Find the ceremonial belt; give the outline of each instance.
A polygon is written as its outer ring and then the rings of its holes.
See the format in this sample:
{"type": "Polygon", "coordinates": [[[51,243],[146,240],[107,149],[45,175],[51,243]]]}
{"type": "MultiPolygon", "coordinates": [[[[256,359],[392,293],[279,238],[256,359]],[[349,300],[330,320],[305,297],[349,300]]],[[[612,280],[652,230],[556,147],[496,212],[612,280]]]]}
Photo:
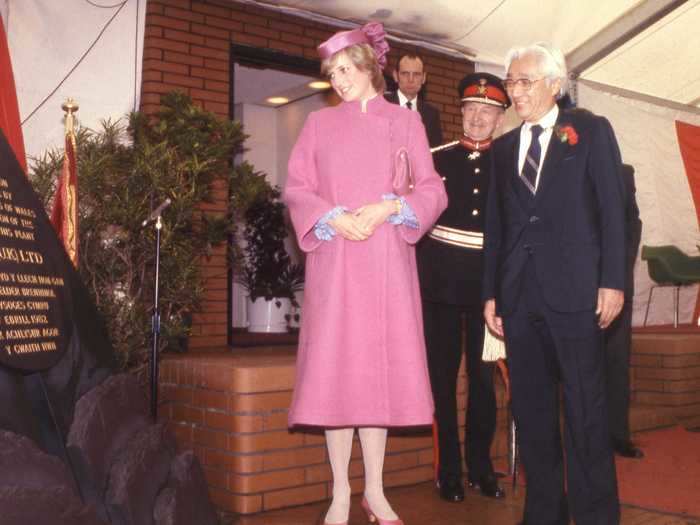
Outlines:
{"type": "Polygon", "coordinates": [[[441,242],[452,245],[472,249],[483,249],[483,233],[462,230],[439,225],[435,225],[428,234],[429,237],[441,242]]]}

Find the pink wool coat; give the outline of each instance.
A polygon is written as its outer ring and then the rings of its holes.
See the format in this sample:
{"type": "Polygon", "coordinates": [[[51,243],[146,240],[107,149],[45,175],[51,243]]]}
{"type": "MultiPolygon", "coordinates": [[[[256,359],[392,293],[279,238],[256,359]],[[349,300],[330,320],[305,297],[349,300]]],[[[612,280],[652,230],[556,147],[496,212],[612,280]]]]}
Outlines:
{"type": "Polygon", "coordinates": [[[428,425],[433,421],[433,404],[426,361],[419,285],[417,276],[414,245],[431,226],[446,206],[447,198],[442,180],[435,172],[424,129],[419,114],[389,103],[378,96],[368,102],[364,114],[359,102],[342,103],[310,114],[290,156],[287,181],[283,198],[289,209],[300,247],[307,253],[303,316],[297,361],[296,382],[289,418],[289,425],[316,425],[326,427],[428,425]],[[416,181],[414,191],[405,198],[419,221],[419,229],[383,224],[366,241],[348,241],[337,235],[330,241],[320,241],[314,234],[314,226],[323,215],[336,206],[344,206],[351,210],[381,200],[381,195],[392,192],[391,173],[392,155],[402,146],[407,148],[416,181]]]}

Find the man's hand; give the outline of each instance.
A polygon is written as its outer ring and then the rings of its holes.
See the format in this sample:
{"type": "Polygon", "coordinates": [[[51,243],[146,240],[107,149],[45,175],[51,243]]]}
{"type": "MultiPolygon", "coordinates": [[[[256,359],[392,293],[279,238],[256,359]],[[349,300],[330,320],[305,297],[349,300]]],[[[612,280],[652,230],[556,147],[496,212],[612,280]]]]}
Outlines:
{"type": "Polygon", "coordinates": [[[598,322],[600,328],[603,329],[607,328],[619,314],[624,303],[624,295],[623,291],[609,288],[599,288],[598,295],[596,314],[599,317],[598,322]]]}
{"type": "Polygon", "coordinates": [[[359,241],[366,240],[370,234],[363,230],[358,219],[352,213],[344,213],[329,221],[328,222],[338,234],[346,240],[359,241]]]}
{"type": "Polygon", "coordinates": [[[353,211],[352,214],[357,220],[358,225],[367,236],[371,236],[378,227],[387,220],[388,217],[396,212],[396,205],[394,200],[383,200],[383,201],[363,206],[353,211]]]}
{"type": "Polygon", "coordinates": [[[496,315],[496,304],[495,299],[490,299],[485,302],[484,309],[484,317],[487,325],[490,330],[494,333],[501,337],[504,337],[503,328],[502,318],[496,315]]]}

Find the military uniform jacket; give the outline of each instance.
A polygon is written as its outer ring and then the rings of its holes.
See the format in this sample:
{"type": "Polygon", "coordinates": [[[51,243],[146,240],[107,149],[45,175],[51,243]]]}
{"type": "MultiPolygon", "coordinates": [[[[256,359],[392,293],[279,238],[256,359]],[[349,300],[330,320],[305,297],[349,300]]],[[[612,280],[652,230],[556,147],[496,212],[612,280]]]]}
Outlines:
{"type": "Polygon", "coordinates": [[[432,231],[425,235],[418,245],[417,258],[422,299],[433,302],[473,307],[481,307],[481,285],[483,266],[482,244],[484,225],[483,218],[489,179],[492,148],[477,152],[458,144],[454,147],[435,153],[435,168],[443,178],[448,196],[448,207],[441,215],[432,231]],[[464,238],[469,239],[469,247],[464,245],[464,238]],[[469,232],[467,236],[458,232],[469,232]]]}

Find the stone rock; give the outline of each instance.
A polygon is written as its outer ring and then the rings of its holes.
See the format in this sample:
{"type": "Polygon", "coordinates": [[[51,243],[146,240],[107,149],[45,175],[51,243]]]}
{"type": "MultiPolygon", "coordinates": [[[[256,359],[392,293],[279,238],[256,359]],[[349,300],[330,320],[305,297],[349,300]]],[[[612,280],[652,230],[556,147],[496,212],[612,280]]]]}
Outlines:
{"type": "Polygon", "coordinates": [[[155,525],[217,525],[218,521],[215,511],[209,499],[205,477],[198,460],[192,451],[186,451],[179,454],[171,463],[167,487],[162,490],[155,501],[154,518],[155,525]]]}
{"type": "Polygon", "coordinates": [[[67,447],[86,502],[93,504],[102,518],[106,516],[103,504],[111,468],[119,453],[130,444],[132,438],[149,425],[147,401],[135,377],[129,374],[113,375],[83,396],[76,405],[74,421],[67,438],[67,447]]]}
{"type": "MultiPolygon", "coordinates": [[[[75,491],[75,484],[72,475],[62,460],[41,451],[29,438],[10,432],[0,431],[0,487],[10,487],[40,490],[55,487],[64,487],[69,490],[75,491]]],[[[76,491],[73,496],[79,496],[76,491]]]]}
{"type": "MultiPolygon", "coordinates": [[[[90,341],[95,338],[93,333],[100,328],[101,321],[93,319],[93,323],[73,323],[72,334],[67,344],[66,352],[58,363],[43,373],[47,392],[51,399],[55,413],[63,428],[70,428],[78,400],[88,392],[100,384],[112,374],[115,370],[113,349],[104,340],[90,341]]],[[[82,294],[76,294],[76,298],[82,294]]]]}
{"type": "Polygon", "coordinates": [[[70,488],[64,487],[45,488],[43,489],[12,487],[0,487],[0,519],[3,525],[45,525],[107,525],[105,521],[100,520],[92,509],[82,504],[70,488]]]}
{"type": "MultiPolygon", "coordinates": [[[[43,373],[45,380],[47,392],[53,403],[56,416],[59,420],[62,428],[68,429],[71,425],[78,400],[113,374],[116,367],[114,355],[101,320],[92,316],[89,305],[85,304],[88,300],[84,287],[77,283],[73,283],[73,319],[79,319],[83,322],[72,322],[72,334],[67,345],[65,354],[57,364],[43,373]]],[[[73,276],[65,276],[70,283],[76,279],[69,279],[73,276]]]]}
{"type": "Polygon", "coordinates": [[[110,519],[113,525],[152,525],[156,496],[166,484],[172,461],[176,453],[176,446],[174,438],[165,425],[161,423],[149,427],[140,431],[119,454],[111,468],[108,488],[105,501],[110,519]]]}

